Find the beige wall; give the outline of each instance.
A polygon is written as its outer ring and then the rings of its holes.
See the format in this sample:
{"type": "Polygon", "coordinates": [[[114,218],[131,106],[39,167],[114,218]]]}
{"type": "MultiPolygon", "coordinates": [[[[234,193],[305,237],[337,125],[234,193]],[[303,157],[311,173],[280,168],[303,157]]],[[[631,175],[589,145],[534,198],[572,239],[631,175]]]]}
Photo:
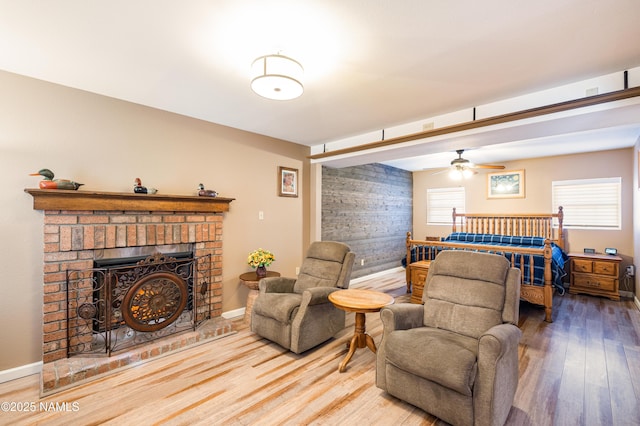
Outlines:
{"type": "Polygon", "coordinates": [[[0,176],[3,183],[0,189],[0,234],[2,238],[0,249],[0,371],[41,360],[43,213],[32,209],[32,197],[22,191],[28,187],[37,187],[39,179],[27,175],[42,168],[51,168],[59,178],[70,178],[86,184],[81,190],[131,192],[134,178],[140,177],[145,185],[155,187],[163,194],[195,195],[198,183],[203,182],[207,188],[216,190],[223,196],[236,198],[225,215],[223,235],[223,312],[244,307],[247,289],[239,283],[237,277],[250,269],[246,264],[246,256],[251,250],[261,247],[273,250],[277,259],[272,268],[292,277],[309,242],[309,169],[306,158],[308,147],[270,138],[4,72],[0,72],[0,176]],[[277,197],[276,177],[278,165],[299,169],[301,194],[298,198],[277,197]],[[258,211],[264,211],[264,220],[258,220],[258,211]]]}
{"type": "MultiPolygon", "coordinates": [[[[476,213],[551,213],[551,182],[555,180],[564,180],[609,177],[622,177],[622,229],[618,231],[588,230],[571,229],[566,231],[568,251],[580,252],[586,247],[594,248],[601,253],[605,247],[616,247],[623,260],[623,268],[628,264],[633,263],[634,250],[633,225],[633,212],[634,152],[633,148],[599,152],[524,160],[504,163],[506,170],[525,170],[525,198],[503,199],[487,199],[487,179],[485,171],[481,171],[472,178],[462,183],[465,187],[467,212],[476,213]]],[[[417,239],[426,236],[446,236],[450,231],[450,226],[442,226],[426,225],[426,189],[432,187],[444,187],[455,186],[445,173],[434,175],[432,171],[414,172],[414,211],[413,234],[417,239]]],[[[621,290],[633,291],[632,286],[623,287],[625,283],[621,283],[621,290]]]]}
{"type": "MultiPolygon", "coordinates": [[[[640,138],[636,142],[633,152],[633,162],[634,166],[633,173],[633,186],[632,190],[633,196],[633,226],[634,246],[634,250],[640,253],[640,218],[638,212],[640,212],[640,138]]],[[[640,310],[640,286],[638,283],[638,276],[640,273],[636,268],[636,276],[634,277],[635,285],[635,302],[640,310]]],[[[640,265],[636,265],[637,268],[640,265]]]]}

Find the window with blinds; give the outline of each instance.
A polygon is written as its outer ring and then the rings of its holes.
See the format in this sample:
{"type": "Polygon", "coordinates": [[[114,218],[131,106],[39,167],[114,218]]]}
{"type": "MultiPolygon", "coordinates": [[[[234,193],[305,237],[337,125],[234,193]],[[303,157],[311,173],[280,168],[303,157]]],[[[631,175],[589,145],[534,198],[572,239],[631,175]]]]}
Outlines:
{"type": "Polygon", "coordinates": [[[568,228],[598,229],[617,230],[621,229],[621,177],[613,178],[586,179],[578,180],[552,181],[552,195],[553,211],[557,211],[558,206],[562,206],[564,215],[563,227],[568,228]]]}
{"type": "Polygon", "coordinates": [[[454,206],[457,213],[465,213],[465,187],[452,187],[450,188],[431,188],[427,189],[427,225],[440,225],[444,224],[449,225],[453,224],[452,213],[454,206]]]}

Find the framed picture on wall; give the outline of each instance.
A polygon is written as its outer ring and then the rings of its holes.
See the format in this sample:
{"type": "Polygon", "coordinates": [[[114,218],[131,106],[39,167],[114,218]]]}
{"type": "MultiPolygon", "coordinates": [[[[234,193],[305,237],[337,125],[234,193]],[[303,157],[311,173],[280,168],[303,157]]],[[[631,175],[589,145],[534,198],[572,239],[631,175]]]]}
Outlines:
{"type": "Polygon", "coordinates": [[[516,170],[514,171],[509,171],[490,173],[487,174],[487,198],[491,199],[508,198],[525,198],[525,179],[524,170],[516,170]]]}
{"type": "Polygon", "coordinates": [[[278,195],[282,197],[298,197],[298,169],[289,168],[285,167],[278,167],[278,186],[279,190],[278,195]]]}

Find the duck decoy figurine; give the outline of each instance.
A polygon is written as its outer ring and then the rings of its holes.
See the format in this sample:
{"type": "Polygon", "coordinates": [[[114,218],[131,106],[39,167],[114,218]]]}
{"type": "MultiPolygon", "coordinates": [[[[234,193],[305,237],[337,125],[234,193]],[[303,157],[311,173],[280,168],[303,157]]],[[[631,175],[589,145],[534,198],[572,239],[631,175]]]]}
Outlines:
{"type": "Polygon", "coordinates": [[[148,192],[146,187],[142,186],[141,179],[139,178],[135,178],[134,183],[134,193],[143,194],[147,194],[147,192],[148,192]]]}
{"type": "Polygon", "coordinates": [[[31,173],[30,176],[41,176],[44,178],[39,183],[40,189],[51,189],[74,190],[79,190],[77,189],[84,184],[73,181],[65,179],[54,179],[54,173],[49,169],[40,169],[37,173],[31,173]]]}
{"type": "Polygon", "coordinates": [[[140,178],[136,178],[134,181],[134,193],[143,194],[153,194],[157,193],[157,189],[153,188],[148,188],[142,185],[141,180],[140,178]]]}
{"type": "Polygon", "coordinates": [[[203,184],[201,182],[198,186],[198,195],[201,196],[215,197],[219,194],[216,191],[212,190],[206,190],[203,184]]]}

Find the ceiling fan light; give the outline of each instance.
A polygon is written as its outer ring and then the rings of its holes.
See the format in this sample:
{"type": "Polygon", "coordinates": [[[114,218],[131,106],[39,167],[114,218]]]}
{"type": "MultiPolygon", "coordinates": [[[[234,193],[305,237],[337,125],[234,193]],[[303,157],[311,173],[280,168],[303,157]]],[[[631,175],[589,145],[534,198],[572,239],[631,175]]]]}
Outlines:
{"type": "Polygon", "coordinates": [[[292,58],[277,54],[262,56],[253,61],[251,68],[251,88],[257,94],[267,99],[280,100],[289,100],[294,99],[302,95],[304,88],[301,82],[303,75],[303,66],[292,58]]]}
{"type": "Polygon", "coordinates": [[[449,177],[453,180],[461,180],[463,177],[463,173],[459,170],[456,168],[452,168],[449,173],[449,177]]]}
{"type": "Polygon", "coordinates": [[[467,168],[465,168],[462,172],[462,176],[466,179],[470,178],[473,176],[473,172],[471,169],[467,168]]]}

